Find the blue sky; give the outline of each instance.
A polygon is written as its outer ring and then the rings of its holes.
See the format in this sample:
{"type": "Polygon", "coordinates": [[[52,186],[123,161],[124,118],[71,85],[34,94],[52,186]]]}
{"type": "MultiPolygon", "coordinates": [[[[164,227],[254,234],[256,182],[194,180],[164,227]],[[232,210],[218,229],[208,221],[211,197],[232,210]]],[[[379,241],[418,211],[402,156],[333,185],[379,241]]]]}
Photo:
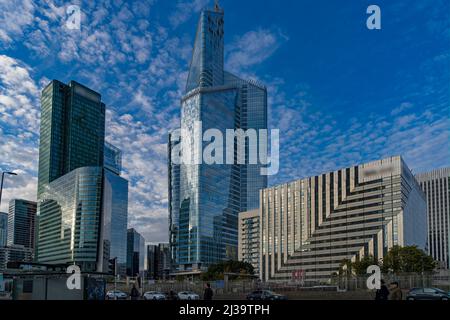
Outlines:
{"type": "MultiPolygon", "coordinates": [[[[450,165],[449,133],[450,73],[450,3],[444,0],[426,1],[405,0],[381,1],[221,0],[225,13],[226,69],[244,77],[256,79],[268,85],[270,126],[280,129],[281,143],[280,173],[270,179],[272,184],[309,176],[399,153],[416,173],[450,165]],[[366,29],[366,9],[371,3],[381,6],[382,30],[366,29]]],[[[20,175],[6,180],[1,210],[7,210],[7,201],[13,197],[35,199],[37,179],[40,91],[52,78],[67,82],[72,79],[82,83],[101,93],[107,106],[107,139],[124,151],[124,175],[130,182],[129,224],[142,233],[149,242],[167,241],[167,164],[166,149],[167,131],[178,126],[180,111],[179,101],[184,89],[199,11],[213,0],[63,1],[0,0],[0,170],[16,170],[20,175]],[[65,7],[77,3],[83,12],[80,31],[65,29],[65,7]]]]}

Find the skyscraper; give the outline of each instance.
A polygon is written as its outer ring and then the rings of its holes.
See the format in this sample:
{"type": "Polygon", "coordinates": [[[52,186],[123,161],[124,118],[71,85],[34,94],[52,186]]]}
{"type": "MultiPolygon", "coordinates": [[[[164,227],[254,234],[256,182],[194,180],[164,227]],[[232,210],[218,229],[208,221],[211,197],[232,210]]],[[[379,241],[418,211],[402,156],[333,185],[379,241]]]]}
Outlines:
{"type": "MultiPolygon", "coordinates": [[[[181,141],[183,157],[190,153],[192,158],[197,156],[194,144],[189,138],[183,137],[184,141],[171,134],[169,138],[169,209],[171,258],[177,272],[198,272],[206,269],[208,265],[229,259],[237,260],[238,234],[238,212],[258,208],[259,190],[267,186],[267,177],[260,174],[261,165],[257,164],[249,164],[248,157],[249,146],[245,143],[246,155],[245,164],[201,164],[178,164],[173,161],[176,147],[181,141]]],[[[224,12],[216,5],[215,9],[202,11],[199,20],[185,94],[181,102],[181,130],[195,136],[195,122],[201,122],[203,132],[209,129],[217,129],[226,137],[226,129],[267,129],[267,92],[264,86],[254,81],[243,80],[224,70],[224,12]]],[[[200,142],[202,149],[208,143],[200,142]]]]}
{"type": "Polygon", "coordinates": [[[450,181],[450,168],[444,168],[416,175],[416,178],[425,194],[427,201],[428,225],[428,253],[436,260],[440,262],[440,267],[446,268],[450,268],[450,181]]]}
{"type": "Polygon", "coordinates": [[[416,180],[402,158],[398,156],[342,169],[268,188],[261,191],[260,227],[261,233],[261,241],[260,276],[263,281],[282,281],[297,280],[301,274],[304,281],[321,282],[329,280],[333,273],[338,273],[341,262],[345,259],[355,261],[369,255],[381,260],[394,245],[405,246],[415,245],[424,250],[426,246],[427,238],[426,205],[425,196],[416,180]]]}
{"type": "Polygon", "coordinates": [[[3,212],[0,212],[0,247],[3,247],[7,245],[7,241],[8,223],[8,214],[3,212]]]}
{"type": "Polygon", "coordinates": [[[105,106],[101,101],[100,94],[72,80],[68,86],[54,79],[42,92],[42,112],[38,191],[38,220],[36,257],[39,263],[58,264],[78,264],[83,271],[91,271],[108,272],[108,259],[117,258],[119,273],[124,274],[126,266],[126,241],[128,190],[128,181],[120,177],[121,169],[121,151],[112,145],[104,142],[105,130],[105,106]]]}
{"type": "Polygon", "coordinates": [[[10,246],[16,245],[23,246],[26,248],[34,248],[35,218],[36,216],[37,206],[36,202],[19,199],[12,199],[9,204],[8,225],[8,236],[7,245],[10,246]]]}
{"type": "Polygon", "coordinates": [[[54,79],[43,89],[41,99],[41,116],[38,185],[38,197],[49,183],[74,169],[91,166],[103,166],[104,156],[103,158],[105,130],[105,106],[102,102],[100,94],[74,81],[70,81],[68,85],[54,79]]]}
{"type": "Polygon", "coordinates": [[[162,243],[155,245],[147,245],[147,275],[149,279],[165,279],[169,275],[170,269],[170,248],[168,243],[162,243]]]}
{"type": "Polygon", "coordinates": [[[107,260],[117,258],[117,274],[126,275],[127,251],[127,235],[128,213],[128,181],[120,176],[121,172],[121,151],[107,142],[105,149],[105,160],[103,184],[102,214],[101,233],[100,237],[103,239],[103,244],[100,248],[100,256],[103,256],[103,263],[98,269],[107,272],[107,260]]]}
{"type": "Polygon", "coordinates": [[[145,241],[144,237],[133,228],[129,228],[127,232],[127,276],[134,276],[141,275],[145,270],[145,265],[147,264],[146,257],[146,250],[145,241]]]}

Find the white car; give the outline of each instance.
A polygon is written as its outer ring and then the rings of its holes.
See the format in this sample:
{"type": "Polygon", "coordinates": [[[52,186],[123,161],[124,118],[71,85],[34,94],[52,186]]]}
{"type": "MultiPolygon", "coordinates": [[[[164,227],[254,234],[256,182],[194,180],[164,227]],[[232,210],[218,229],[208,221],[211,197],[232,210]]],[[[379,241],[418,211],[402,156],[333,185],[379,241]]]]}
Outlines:
{"type": "Polygon", "coordinates": [[[198,300],[200,299],[199,295],[193,292],[187,291],[182,291],[184,292],[179,292],[178,295],[179,300],[198,300]]]}
{"type": "Polygon", "coordinates": [[[143,296],[144,300],[166,300],[166,295],[160,292],[152,291],[148,291],[150,292],[145,292],[143,296]]]}
{"type": "Polygon", "coordinates": [[[128,298],[128,295],[125,293],[119,290],[111,290],[106,293],[106,299],[109,300],[124,300],[128,298]]]}

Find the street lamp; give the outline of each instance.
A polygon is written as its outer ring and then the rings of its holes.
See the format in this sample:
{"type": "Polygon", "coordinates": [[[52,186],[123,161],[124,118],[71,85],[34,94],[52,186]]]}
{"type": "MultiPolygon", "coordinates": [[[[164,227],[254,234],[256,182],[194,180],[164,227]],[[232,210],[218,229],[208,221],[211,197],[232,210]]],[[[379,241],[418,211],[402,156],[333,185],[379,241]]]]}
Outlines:
{"type": "Polygon", "coordinates": [[[2,172],[1,180],[0,185],[0,209],[1,207],[2,193],[3,189],[4,177],[6,175],[12,175],[16,176],[17,174],[13,172],[2,172]]]}

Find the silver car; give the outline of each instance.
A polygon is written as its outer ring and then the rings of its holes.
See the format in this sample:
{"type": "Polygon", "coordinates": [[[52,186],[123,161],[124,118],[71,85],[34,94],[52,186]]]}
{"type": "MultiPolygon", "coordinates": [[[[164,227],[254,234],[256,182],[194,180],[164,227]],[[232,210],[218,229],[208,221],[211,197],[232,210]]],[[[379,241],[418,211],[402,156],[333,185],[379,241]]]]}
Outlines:
{"type": "Polygon", "coordinates": [[[106,293],[106,299],[109,300],[126,300],[128,296],[127,294],[119,290],[111,290],[106,293]]]}
{"type": "Polygon", "coordinates": [[[150,292],[145,292],[143,296],[144,300],[166,300],[166,295],[160,292],[154,291],[148,291],[150,292]]]}
{"type": "Polygon", "coordinates": [[[187,291],[181,291],[183,292],[179,292],[178,295],[179,300],[198,300],[200,299],[199,295],[193,292],[187,291]]]}

